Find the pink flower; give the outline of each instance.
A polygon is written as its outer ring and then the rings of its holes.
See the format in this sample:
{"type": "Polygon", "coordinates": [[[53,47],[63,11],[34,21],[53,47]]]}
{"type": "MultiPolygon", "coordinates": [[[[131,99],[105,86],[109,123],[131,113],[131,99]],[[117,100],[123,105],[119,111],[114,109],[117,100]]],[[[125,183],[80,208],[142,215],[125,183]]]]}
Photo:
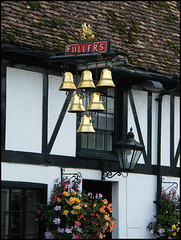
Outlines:
{"type": "Polygon", "coordinates": [[[91,216],[95,216],[95,213],[91,213],[91,216]]]}
{"type": "Polygon", "coordinates": [[[96,224],[96,222],[92,222],[92,224],[96,224]]]}
{"type": "Polygon", "coordinates": [[[75,235],[74,233],[73,238],[74,239],[80,239],[80,237],[75,235]]]}
{"type": "Polygon", "coordinates": [[[79,227],[81,224],[79,221],[75,221],[75,225],[79,227]]]}

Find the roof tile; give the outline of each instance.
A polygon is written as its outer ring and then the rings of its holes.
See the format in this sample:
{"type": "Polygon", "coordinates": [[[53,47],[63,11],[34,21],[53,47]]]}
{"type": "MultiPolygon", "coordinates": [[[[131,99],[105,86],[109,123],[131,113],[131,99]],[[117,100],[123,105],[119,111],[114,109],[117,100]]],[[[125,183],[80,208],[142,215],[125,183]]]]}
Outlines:
{"type": "Polygon", "coordinates": [[[75,38],[59,26],[53,23],[50,19],[34,8],[29,6],[26,1],[2,1],[1,6],[1,40],[4,42],[10,42],[22,46],[53,51],[64,51],[65,44],[77,42],[76,37],[80,38],[79,29],[84,22],[91,25],[93,31],[97,36],[97,40],[102,40],[111,39],[111,51],[122,50],[129,50],[130,54],[129,58],[133,63],[128,62],[129,65],[136,67],[142,65],[143,69],[149,68],[157,72],[175,76],[179,76],[180,72],[179,48],[180,42],[180,11],[177,5],[177,1],[167,1],[163,3],[156,1],[134,1],[134,5],[132,1],[39,1],[33,2],[51,18],[56,21],[75,36],[75,38]]]}

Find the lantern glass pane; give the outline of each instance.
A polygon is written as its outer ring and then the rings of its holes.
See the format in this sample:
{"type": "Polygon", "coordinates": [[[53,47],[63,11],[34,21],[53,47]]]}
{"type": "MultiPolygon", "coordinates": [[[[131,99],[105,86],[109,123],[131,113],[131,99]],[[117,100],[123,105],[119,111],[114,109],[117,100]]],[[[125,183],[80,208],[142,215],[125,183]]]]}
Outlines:
{"type": "Polygon", "coordinates": [[[133,151],[132,149],[123,149],[123,164],[125,169],[130,169],[130,165],[132,157],[133,151]]]}
{"type": "Polygon", "coordinates": [[[130,167],[131,170],[133,170],[138,161],[140,156],[142,152],[137,150],[136,151],[135,149],[134,154],[130,167]]]}
{"type": "Polygon", "coordinates": [[[122,158],[123,160],[122,155],[122,151],[119,147],[117,150],[117,152],[119,161],[121,169],[123,169],[123,161],[122,158]]]}

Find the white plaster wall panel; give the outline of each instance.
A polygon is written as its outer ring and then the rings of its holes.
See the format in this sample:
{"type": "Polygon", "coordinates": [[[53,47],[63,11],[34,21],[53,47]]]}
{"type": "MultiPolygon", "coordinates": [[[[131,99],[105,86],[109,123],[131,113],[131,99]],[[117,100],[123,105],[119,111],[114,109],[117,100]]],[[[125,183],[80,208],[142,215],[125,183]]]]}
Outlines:
{"type": "MultiPolygon", "coordinates": [[[[76,155],[76,114],[74,113],[68,113],[68,108],[64,118],[64,119],[58,133],[51,151],[51,154],[59,155],[74,156],[76,155]]],[[[58,90],[60,86],[62,79],[62,78],[57,76],[49,75],[49,82],[48,103],[48,139],[49,141],[51,137],[59,116],[63,106],[66,98],[66,94],[65,91],[60,91],[58,90]]]]}
{"type": "Polygon", "coordinates": [[[60,180],[60,169],[59,167],[45,166],[36,165],[22,164],[6,163],[2,163],[1,166],[1,180],[8,181],[13,181],[18,182],[16,181],[24,182],[37,183],[48,184],[47,195],[47,199],[49,202],[50,198],[50,195],[57,178],[60,180]]]}
{"type": "MultiPolygon", "coordinates": [[[[174,138],[175,136],[174,141],[174,151],[175,153],[178,145],[178,142],[180,138],[180,97],[175,97],[174,112],[174,138]]],[[[179,157],[177,167],[180,167],[180,154],[179,157]]]]}
{"type": "Polygon", "coordinates": [[[166,95],[162,97],[162,110],[161,127],[161,165],[168,166],[170,166],[170,96],[166,95]]]}
{"type": "Polygon", "coordinates": [[[40,73],[13,68],[7,67],[6,102],[6,131],[5,146],[6,150],[12,150],[32,152],[41,152],[42,138],[42,74],[40,73]]]}
{"type": "MultiPolygon", "coordinates": [[[[134,90],[132,88],[131,92],[132,91],[134,101],[137,114],[142,136],[144,143],[146,153],[147,151],[147,92],[134,90]]],[[[128,99],[128,133],[131,126],[133,129],[134,137],[136,141],[140,142],[138,135],[137,130],[135,123],[134,117],[132,111],[129,98],[128,99]]],[[[144,162],[143,155],[141,155],[140,160],[139,158],[138,164],[141,163],[143,164],[144,162]]]]}
{"type": "Polygon", "coordinates": [[[154,100],[157,99],[159,94],[153,93],[152,94],[152,146],[151,144],[152,148],[152,157],[151,162],[153,165],[157,165],[157,143],[158,127],[158,101],[154,100]]]}
{"type": "Polygon", "coordinates": [[[123,239],[127,238],[128,234],[127,229],[128,231],[127,225],[128,221],[127,223],[127,178],[120,177],[119,182],[119,193],[120,191],[119,198],[118,208],[119,210],[119,225],[117,226],[119,229],[119,238],[123,238],[123,239]]]}
{"type": "Polygon", "coordinates": [[[156,200],[156,176],[139,174],[129,174],[128,178],[127,179],[127,194],[127,225],[128,233],[127,237],[130,238],[150,238],[150,235],[146,228],[149,222],[152,215],[156,213],[156,206],[157,205],[152,202],[156,200]]]}

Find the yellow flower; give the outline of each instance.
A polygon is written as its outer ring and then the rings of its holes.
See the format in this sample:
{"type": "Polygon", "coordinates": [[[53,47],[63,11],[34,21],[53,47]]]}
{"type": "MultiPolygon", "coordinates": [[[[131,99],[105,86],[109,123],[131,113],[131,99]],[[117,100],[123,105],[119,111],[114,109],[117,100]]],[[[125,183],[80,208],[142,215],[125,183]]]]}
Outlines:
{"type": "Polygon", "coordinates": [[[172,235],[175,236],[176,236],[176,232],[173,232],[172,235]]]}
{"type": "Polygon", "coordinates": [[[58,200],[56,201],[61,202],[61,199],[59,198],[56,199],[58,200]]]}
{"type": "Polygon", "coordinates": [[[67,202],[70,206],[74,204],[76,202],[72,201],[68,201],[67,199],[67,202]]]}
{"type": "Polygon", "coordinates": [[[63,193],[64,196],[69,196],[71,194],[65,191],[63,193]]]}
{"type": "Polygon", "coordinates": [[[107,220],[109,219],[109,215],[105,215],[104,217],[106,221],[107,220]]]}
{"type": "Polygon", "coordinates": [[[78,212],[73,210],[71,212],[74,216],[74,214],[78,214],[78,212]]]}
{"type": "Polygon", "coordinates": [[[73,209],[81,209],[81,206],[73,206],[73,209]]]}
{"type": "Polygon", "coordinates": [[[173,223],[172,228],[176,229],[175,223],[174,225],[173,223]]]}
{"type": "Polygon", "coordinates": [[[80,200],[77,198],[75,198],[75,201],[78,203],[80,203],[80,200]]]}
{"type": "Polygon", "coordinates": [[[68,210],[64,210],[63,215],[67,215],[69,211],[68,210]]]}
{"type": "Polygon", "coordinates": [[[103,234],[101,232],[99,235],[99,238],[103,239],[101,238],[103,238],[103,234]]]}
{"type": "Polygon", "coordinates": [[[87,207],[87,204],[84,204],[84,207],[87,207]]]}
{"type": "Polygon", "coordinates": [[[77,194],[76,193],[76,192],[77,191],[73,192],[73,195],[77,194]]]}
{"type": "Polygon", "coordinates": [[[69,205],[73,205],[75,203],[76,199],[75,197],[70,197],[70,199],[68,200],[66,200],[69,205]]]}

